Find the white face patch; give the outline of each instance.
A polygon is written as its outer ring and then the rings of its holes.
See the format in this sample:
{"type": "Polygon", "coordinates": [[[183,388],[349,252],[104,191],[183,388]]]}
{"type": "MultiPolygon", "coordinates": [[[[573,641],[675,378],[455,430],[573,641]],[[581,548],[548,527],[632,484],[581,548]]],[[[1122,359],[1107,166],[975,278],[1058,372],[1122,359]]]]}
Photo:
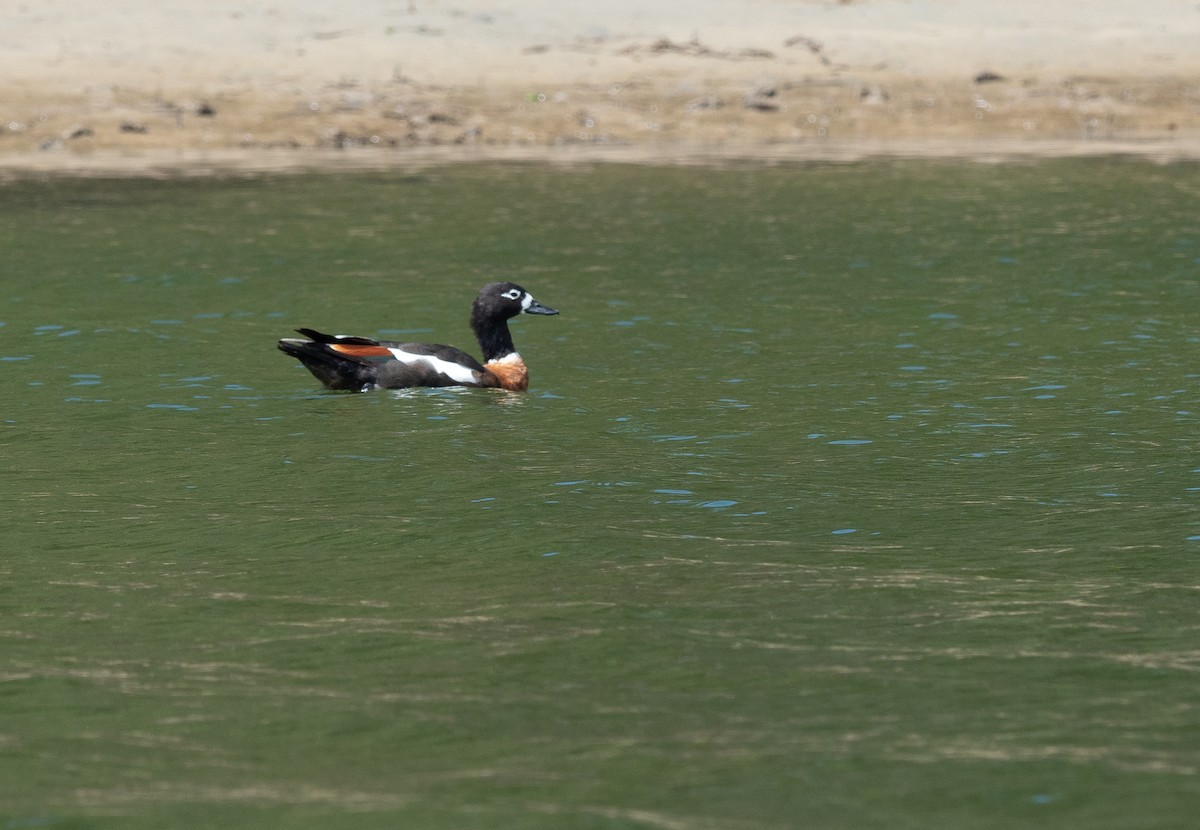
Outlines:
{"type": "Polygon", "coordinates": [[[467,384],[476,382],[475,372],[468,367],[430,355],[413,354],[398,348],[390,348],[388,349],[397,360],[409,365],[424,362],[437,372],[446,376],[458,383],[467,384]]]}
{"type": "Polygon", "coordinates": [[[530,295],[527,291],[521,301],[522,310],[526,311],[533,305],[535,301],[531,294],[530,295]]]}
{"type": "Polygon", "coordinates": [[[507,299],[516,300],[520,298],[522,293],[519,289],[514,288],[504,292],[501,296],[507,299]]]}

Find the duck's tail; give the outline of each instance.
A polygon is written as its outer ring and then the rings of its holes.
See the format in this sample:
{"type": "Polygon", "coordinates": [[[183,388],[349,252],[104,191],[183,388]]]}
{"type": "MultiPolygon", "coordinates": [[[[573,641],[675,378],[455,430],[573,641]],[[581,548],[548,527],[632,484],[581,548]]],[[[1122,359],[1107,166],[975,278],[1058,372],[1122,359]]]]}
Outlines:
{"type": "Polygon", "coordinates": [[[301,329],[297,331],[313,339],[285,338],[278,341],[278,349],[297,359],[328,389],[359,391],[373,387],[376,381],[376,367],[369,361],[333,350],[327,344],[336,340],[332,337],[309,329],[301,329]]]}

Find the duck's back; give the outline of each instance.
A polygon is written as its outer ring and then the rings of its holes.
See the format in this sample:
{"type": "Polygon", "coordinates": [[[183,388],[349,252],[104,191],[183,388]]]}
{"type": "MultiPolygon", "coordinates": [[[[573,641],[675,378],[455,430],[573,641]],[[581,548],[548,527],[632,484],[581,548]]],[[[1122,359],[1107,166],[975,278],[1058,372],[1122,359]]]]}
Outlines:
{"type": "MultiPolygon", "coordinates": [[[[437,360],[453,363],[479,371],[483,369],[482,364],[472,355],[456,347],[442,344],[424,343],[404,343],[393,341],[379,341],[380,345],[417,358],[433,358],[437,360]]],[[[404,359],[394,353],[398,359],[404,359]]]]}
{"type": "Polygon", "coordinates": [[[415,386],[494,386],[493,376],[474,357],[458,348],[441,344],[381,341],[380,345],[387,349],[390,359],[382,359],[377,368],[378,377],[377,385],[387,388],[397,388],[415,386]]]}

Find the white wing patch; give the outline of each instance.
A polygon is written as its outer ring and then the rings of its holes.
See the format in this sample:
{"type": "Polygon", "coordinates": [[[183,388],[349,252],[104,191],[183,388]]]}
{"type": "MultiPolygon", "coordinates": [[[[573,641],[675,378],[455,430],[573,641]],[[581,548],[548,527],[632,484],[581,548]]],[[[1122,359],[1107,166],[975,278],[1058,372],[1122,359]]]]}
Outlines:
{"type": "Polygon", "coordinates": [[[472,384],[477,382],[475,372],[470,368],[454,362],[444,360],[435,356],[410,353],[398,348],[387,349],[394,355],[396,359],[406,364],[412,364],[424,362],[437,372],[446,376],[458,383],[465,384],[472,384]]]}

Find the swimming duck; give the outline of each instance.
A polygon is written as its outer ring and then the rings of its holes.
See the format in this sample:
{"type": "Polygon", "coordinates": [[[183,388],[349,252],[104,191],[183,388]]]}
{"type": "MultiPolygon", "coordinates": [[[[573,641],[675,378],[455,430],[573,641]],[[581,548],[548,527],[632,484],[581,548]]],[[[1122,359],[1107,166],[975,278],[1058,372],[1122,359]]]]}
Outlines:
{"type": "Polygon", "coordinates": [[[286,338],[278,342],[279,349],[301,361],[317,379],[330,389],[361,391],[377,388],[468,386],[524,391],[528,388],[528,369],[515,348],[506,321],[520,314],[554,315],[559,312],[538,302],[522,287],[511,282],[496,282],[483,286],[473,304],[469,322],[482,349],[483,363],[458,348],[438,344],[379,341],[363,337],[324,334],[313,329],[301,328],[296,331],[310,339],[286,338]]]}

